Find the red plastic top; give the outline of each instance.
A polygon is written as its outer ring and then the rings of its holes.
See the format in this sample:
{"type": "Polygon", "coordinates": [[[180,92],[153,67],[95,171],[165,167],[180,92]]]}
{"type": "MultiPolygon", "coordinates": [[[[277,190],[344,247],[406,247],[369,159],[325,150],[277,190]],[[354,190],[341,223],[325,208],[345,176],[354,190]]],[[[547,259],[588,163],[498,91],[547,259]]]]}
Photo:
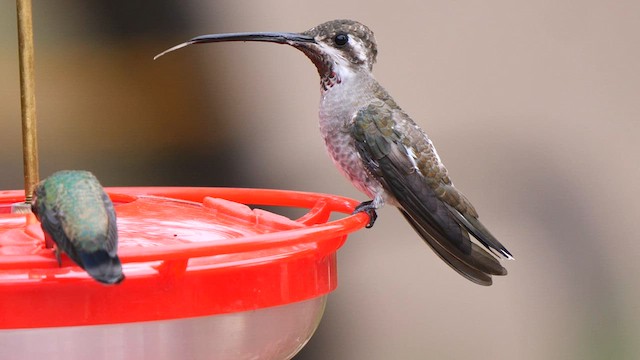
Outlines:
{"type": "Polygon", "coordinates": [[[127,187],[106,189],[114,203],[118,219],[119,253],[126,279],[120,285],[106,286],[96,282],[65,256],[60,268],[51,249],[44,248],[44,238],[40,225],[33,215],[10,214],[10,205],[24,200],[24,191],[0,191],[0,329],[102,324],[171,319],[244,311],[291,303],[325,295],[337,287],[336,250],[345,242],[347,234],[364,227],[368,220],[366,215],[349,216],[335,221],[328,221],[332,212],[351,213],[357,202],[343,197],[291,191],[224,188],[127,187]],[[243,204],[295,207],[310,209],[305,215],[296,220],[259,209],[252,209],[243,204]]]}

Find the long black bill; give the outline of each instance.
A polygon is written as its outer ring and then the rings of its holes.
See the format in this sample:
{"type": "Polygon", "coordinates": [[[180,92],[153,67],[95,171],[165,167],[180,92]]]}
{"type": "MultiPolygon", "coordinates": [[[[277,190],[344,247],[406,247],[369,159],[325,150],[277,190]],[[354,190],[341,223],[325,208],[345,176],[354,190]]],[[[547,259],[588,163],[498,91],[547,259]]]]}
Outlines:
{"type": "Polygon", "coordinates": [[[164,51],[154,57],[154,60],[168,53],[193,44],[217,42],[242,41],[253,41],[272,42],[282,44],[287,44],[292,45],[296,43],[311,43],[315,42],[313,37],[297,33],[264,32],[255,32],[253,33],[234,33],[218,34],[204,35],[193,38],[188,41],[175,46],[164,51]]]}

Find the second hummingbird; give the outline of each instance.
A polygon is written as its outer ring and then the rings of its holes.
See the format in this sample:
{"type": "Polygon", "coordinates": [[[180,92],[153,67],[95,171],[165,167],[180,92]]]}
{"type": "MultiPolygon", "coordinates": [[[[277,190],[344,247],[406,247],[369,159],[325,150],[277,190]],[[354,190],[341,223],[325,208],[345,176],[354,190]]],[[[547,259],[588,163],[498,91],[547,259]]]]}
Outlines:
{"type": "Polygon", "coordinates": [[[116,219],[113,203],[94,175],[87,171],[69,170],[56,172],[38,184],[35,189],[32,204],[32,210],[40,222],[45,235],[55,242],[56,246],[55,254],[59,264],[61,263],[60,251],[64,251],[77,265],[86,270],[91,277],[104,284],[119,284],[124,278],[121,263],[117,255],[118,237],[116,219]]]}
{"type": "Polygon", "coordinates": [[[287,44],[303,52],[315,65],[320,77],[321,96],[319,113],[321,133],[330,156],[341,171],[356,187],[372,199],[357,206],[355,212],[367,212],[371,220],[366,227],[371,227],[377,218],[376,210],[386,203],[396,206],[411,225],[441,259],[466,278],[480,285],[492,285],[492,275],[506,275],[507,271],[496,257],[511,259],[512,255],[482,224],[474,207],[460,191],[455,188],[433,144],[427,135],[397,104],[372,75],[372,67],[376,60],[377,47],[373,32],[363,24],[350,20],[332,20],[300,33],[264,32],[202,35],[169,49],[154,58],[192,44],[232,41],[256,41],[287,44]],[[471,241],[470,234],[488,251],[471,241]]]}

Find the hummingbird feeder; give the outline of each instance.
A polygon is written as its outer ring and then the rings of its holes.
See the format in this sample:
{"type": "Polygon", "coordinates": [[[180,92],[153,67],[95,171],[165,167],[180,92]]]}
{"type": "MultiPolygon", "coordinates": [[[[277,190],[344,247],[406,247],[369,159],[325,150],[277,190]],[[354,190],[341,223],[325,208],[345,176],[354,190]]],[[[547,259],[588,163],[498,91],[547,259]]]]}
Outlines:
{"type": "Polygon", "coordinates": [[[24,191],[0,191],[0,344],[4,351],[21,353],[23,360],[61,355],[66,359],[85,359],[98,352],[112,353],[114,344],[122,345],[127,357],[163,359],[188,357],[189,353],[210,354],[216,359],[287,359],[295,355],[309,339],[321,320],[328,293],[337,287],[336,251],[345,241],[348,234],[365,226],[368,218],[364,215],[349,216],[329,222],[332,212],[350,213],[357,201],[335,196],[289,191],[227,188],[126,187],[106,189],[115,205],[119,231],[119,253],[126,279],[120,285],[106,286],[99,283],[65,257],[60,267],[52,251],[44,247],[44,236],[38,222],[29,220],[33,215],[11,213],[12,204],[24,199],[24,191]],[[251,209],[246,204],[307,208],[309,212],[295,220],[257,208],[251,209]]]}

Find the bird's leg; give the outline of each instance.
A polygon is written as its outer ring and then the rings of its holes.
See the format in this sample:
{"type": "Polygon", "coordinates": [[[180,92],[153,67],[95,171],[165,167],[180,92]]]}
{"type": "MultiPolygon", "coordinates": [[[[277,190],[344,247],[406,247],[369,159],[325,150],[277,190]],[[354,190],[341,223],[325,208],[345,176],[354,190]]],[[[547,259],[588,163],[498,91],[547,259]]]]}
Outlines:
{"type": "Polygon", "coordinates": [[[374,202],[375,201],[371,200],[370,201],[366,201],[361,203],[357,206],[355,208],[352,214],[356,214],[361,212],[365,212],[369,217],[369,222],[366,226],[366,228],[371,228],[374,224],[377,218],[376,208],[373,204],[374,202]]]}
{"type": "Polygon", "coordinates": [[[59,267],[61,267],[62,263],[61,259],[60,250],[58,247],[59,246],[56,246],[54,251],[59,267]]]}
{"type": "Polygon", "coordinates": [[[376,196],[375,200],[365,201],[356,206],[352,214],[356,214],[358,213],[365,212],[369,217],[369,222],[366,226],[366,228],[371,228],[374,224],[377,218],[376,209],[384,204],[382,197],[376,196]]]}
{"type": "Polygon", "coordinates": [[[49,249],[54,248],[55,244],[55,243],[51,237],[48,233],[45,233],[45,248],[49,249]]]}

